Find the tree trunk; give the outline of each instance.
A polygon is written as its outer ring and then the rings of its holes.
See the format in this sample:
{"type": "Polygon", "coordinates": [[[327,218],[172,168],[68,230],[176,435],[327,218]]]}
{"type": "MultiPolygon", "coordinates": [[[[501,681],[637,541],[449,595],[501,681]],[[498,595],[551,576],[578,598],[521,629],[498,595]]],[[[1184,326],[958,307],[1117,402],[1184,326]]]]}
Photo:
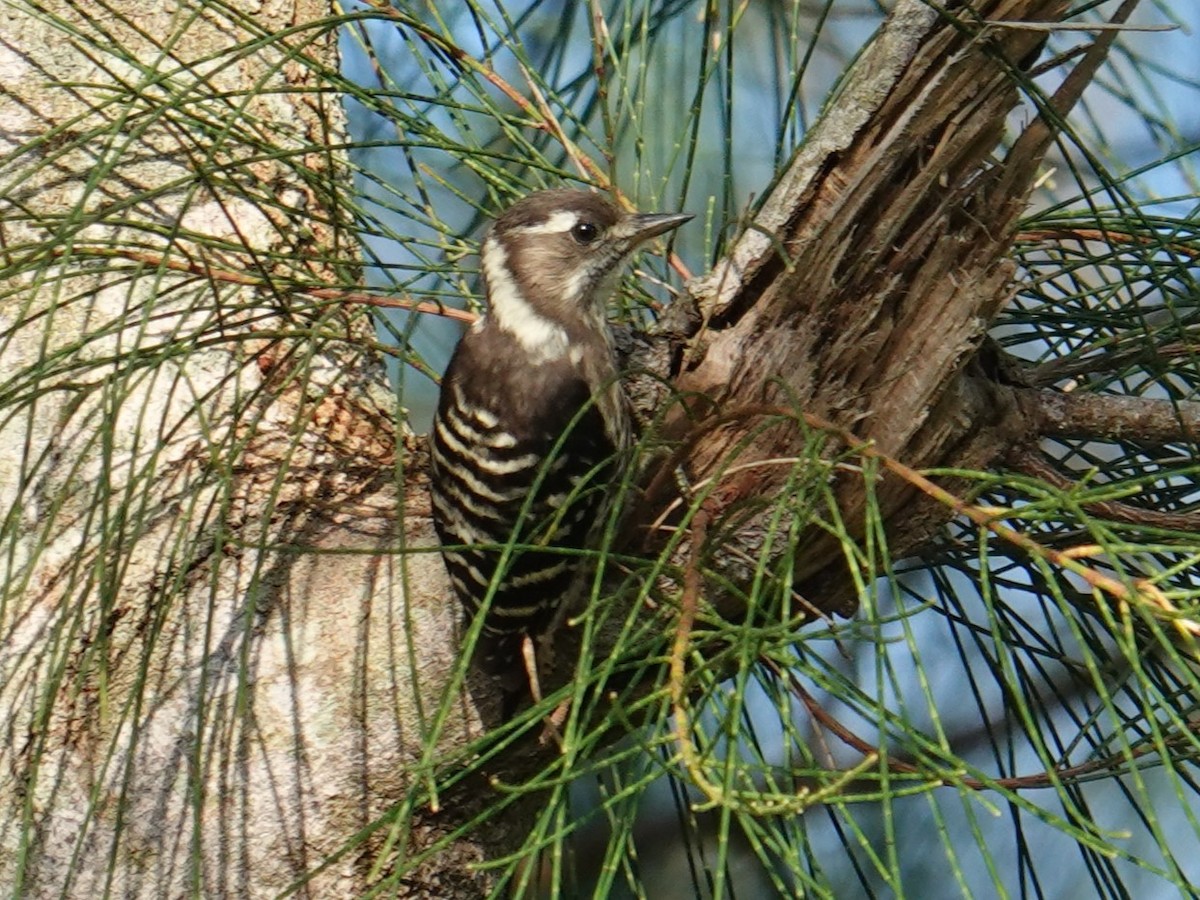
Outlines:
{"type": "MultiPolygon", "coordinates": [[[[321,311],[287,284],[347,282],[336,255],[356,253],[343,163],[324,149],[344,141],[339,97],[319,89],[337,76],[336,31],[320,22],[331,10],[322,0],[209,8],[192,18],[184,7],[118,1],[85,18],[76,4],[10,8],[0,23],[3,53],[5,300],[0,316],[4,538],[0,692],[3,714],[0,882],[20,896],[275,896],[330,860],[299,893],[315,897],[358,896],[372,843],[345,844],[404,797],[414,777],[450,759],[481,726],[465,699],[436,728],[430,721],[458,659],[457,620],[436,555],[397,556],[401,546],[433,547],[419,443],[402,441],[406,464],[397,470],[393,396],[378,358],[355,345],[374,333],[365,317],[321,311]]],[[[478,893],[463,861],[483,855],[475,839],[456,843],[432,871],[440,897],[478,893]]],[[[417,813],[409,853],[438,836],[446,819],[417,813]]]]}
{"type": "MultiPolygon", "coordinates": [[[[121,0],[86,20],[72,3],[13,9],[0,25],[5,73],[4,307],[0,310],[0,493],[4,532],[0,705],[4,711],[0,881],[22,896],[273,896],[296,884],[302,897],[355,896],[369,885],[376,852],[392,840],[409,861],[438,848],[404,879],[414,896],[476,896],[487,882],[469,864],[520,839],[532,811],[519,804],[462,838],[450,831],[495,799],[478,776],[436,799],[415,789],[455,763],[494,714],[488,689],[470,682],[460,652],[459,614],[437,555],[433,549],[422,442],[393,428],[392,398],[362,319],[315,304],[296,284],[349,282],[343,171],[327,147],[342,141],[335,95],[308,90],[334,81],[337,33],[318,23],[329,9],[319,1],[248,5],[244,18],[215,5],[194,18],[121,0]]],[[[914,466],[984,466],[1038,430],[1028,395],[976,360],[990,321],[1011,292],[1010,240],[1053,129],[1037,118],[997,163],[989,162],[1018,95],[1013,78],[1035,57],[1044,33],[983,24],[1003,20],[1056,21],[1068,0],[981,0],[948,14],[902,0],[747,230],[712,273],[692,286],[699,318],[679,364],[657,343],[648,358],[697,401],[668,422],[668,434],[687,442],[681,463],[694,483],[720,473],[722,466],[794,454],[801,433],[782,422],[743,444],[766,408],[798,405],[914,466]]],[[[818,608],[849,612],[855,602],[833,547],[813,538],[798,573],[818,608]]],[[[752,466],[721,480],[721,503],[779,489],[776,470],[752,466]]],[[[885,480],[875,491],[891,522],[911,521],[912,486],[885,480]]],[[[864,481],[845,477],[839,488],[845,517],[862,522],[864,481]]],[[[945,515],[908,530],[892,525],[898,547],[911,550],[945,515]]],[[[1058,105],[1065,110],[1078,86],[1068,78],[1058,105]]],[[[1095,59],[1075,63],[1084,82],[1095,59]]],[[[758,522],[740,536],[752,549],[758,522]]]]}

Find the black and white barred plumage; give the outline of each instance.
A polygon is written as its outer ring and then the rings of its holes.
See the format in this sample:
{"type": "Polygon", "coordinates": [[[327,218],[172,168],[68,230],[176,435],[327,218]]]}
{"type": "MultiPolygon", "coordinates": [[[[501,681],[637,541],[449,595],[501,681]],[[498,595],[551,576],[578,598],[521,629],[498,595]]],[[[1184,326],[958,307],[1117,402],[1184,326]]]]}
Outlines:
{"type": "Polygon", "coordinates": [[[524,637],[545,633],[570,601],[583,562],[582,551],[601,522],[631,440],[630,421],[620,385],[606,306],[624,261],[641,241],[680,225],[691,216],[625,214],[600,196],[580,191],[546,191],[520,200],[494,223],[480,252],[489,311],[460,340],[445,375],[431,439],[433,512],[450,578],[469,615],[479,612],[491,590],[477,660],[495,675],[521,670],[519,651],[524,637]]]}

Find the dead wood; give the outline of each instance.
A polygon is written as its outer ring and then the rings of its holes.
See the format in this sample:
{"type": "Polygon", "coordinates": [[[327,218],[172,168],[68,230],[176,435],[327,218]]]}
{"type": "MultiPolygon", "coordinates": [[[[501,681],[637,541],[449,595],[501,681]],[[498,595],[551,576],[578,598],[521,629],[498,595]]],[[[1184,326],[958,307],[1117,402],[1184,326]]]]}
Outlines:
{"type": "MultiPolygon", "coordinates": [[[[1007,148],[1002,143],[1007,117],[1029,91],[1026,70],[1038,57],[1046,32],[1006,27],[1004,22],[1057,22],[1071,5],[1063,0],[992,0],[968,4],[901,2],[740,236],[712,272],[690,284],[696,327],[675,375],[682,402],[665,426],[668,439],[690,444],[682,465],[691,484],[722,478],[722,498],[730,506],[747,497],[769,497],[782,489],[787,468],[752,463],[795,455],[803,437],[794,425],[767,427],[750,418],[710,428],[711,418],[744,406],[778,403],[829,420],[912,467],[986,467],[1034,436],[1045,419],[1004,377],[1005,365],[978,356],[990,324],[1014,291],[1013,239],[1047,149],[1061,121],[1103,58],[1115,32],[1103,32],[1007,148]],[[734,478],[721,473],[734,455],[740,470],[734,478]]],[[[839,542],[814,530],[799,550],[796,573],[802,595],[821,610],[849,615],[858,603],[843,570],[839,542]]],[[[950,512],[921,502],[911,485],[887,477],[873,486],[894,555],[913,551],[949,517],[950,512]]],[[[868,492],[862,477],[841,474],[836,488],[840,513],[861,535],[868,492]]],[[[743,526],[737,538],[751,557],[761,538],[762,520],[743,526]]],[[[652,497],[641,519],[653,522],[674,498],[652,497]]],[[[1136,4],[1127,2],[1114,19],[1122,22],[1136,4]]]]}

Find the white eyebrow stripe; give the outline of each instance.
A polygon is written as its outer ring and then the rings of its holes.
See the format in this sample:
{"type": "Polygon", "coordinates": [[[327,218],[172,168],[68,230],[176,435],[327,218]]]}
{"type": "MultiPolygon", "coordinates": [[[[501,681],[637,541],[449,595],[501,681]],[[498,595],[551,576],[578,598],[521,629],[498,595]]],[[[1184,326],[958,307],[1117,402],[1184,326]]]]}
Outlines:
{"type": "Polygon", "coordinates": [[[580,221],[576,213],[568,211],[559,211],[550,216],[547,220],[538,224],[512,229],[513,233],[530,234],[550,234],[563,233],[569,231],[580,221]]]}

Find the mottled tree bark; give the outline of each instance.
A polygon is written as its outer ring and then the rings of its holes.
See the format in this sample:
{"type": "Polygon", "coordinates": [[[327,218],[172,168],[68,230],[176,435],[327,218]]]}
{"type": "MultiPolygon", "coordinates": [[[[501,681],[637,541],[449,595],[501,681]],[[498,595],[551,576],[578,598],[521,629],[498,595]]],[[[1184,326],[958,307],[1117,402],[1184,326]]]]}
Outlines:
{"type": "MultiPolygon", "coordinates": [[[[5,517],[0,572],[0,893],[25,897],[274,897],[295,885],[301,897],[359,897],[384,828],[364,843],[346,845],[405,796],[415,778],[449,759],[482,727],[469,697],[454,706],[435,730],[432,716],[459,659],[457,620],[436,555],[402,556],[398,549],[433,546],[419,441],[397,438],[393,394],[378,358],[362,346],[374,333],[366,316],[324,311],[288,285],[347,283],[333,261],[356,253],[344,161],[326,149],[344,142],[340,97],[330,89],[339,63],[328,3],[152,4],[10,4],[0,20],[4,289],[0,310],[0,514],[5,517]]],[[[476,896],[481,884],[469,867],[501,833],[454,841],[411,882],[420,896],[476,896]]],[[[420,809],[406,831],[410,854],[436,840],[455,820],[420,809]]]]}

